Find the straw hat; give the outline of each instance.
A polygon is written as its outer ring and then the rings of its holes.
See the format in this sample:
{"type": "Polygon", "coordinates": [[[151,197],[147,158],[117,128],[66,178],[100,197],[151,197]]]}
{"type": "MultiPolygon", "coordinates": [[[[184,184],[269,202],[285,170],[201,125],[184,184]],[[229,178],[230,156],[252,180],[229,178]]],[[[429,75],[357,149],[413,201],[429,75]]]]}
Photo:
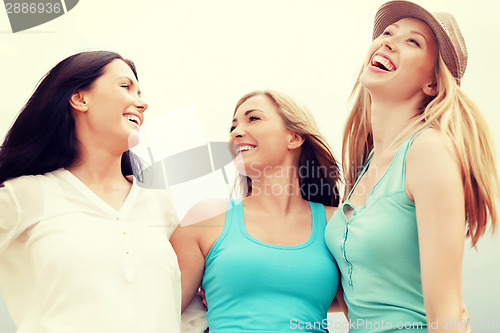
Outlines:
{"type": "Polygon", "coordinates": [[[386,27],[398,21],[403,18],[416,18],[421,20],[427,24],[433,31],[436,37],[441,55],[448,68],[456,80],[459,85],[463,76],[467,65],[467,51],[465,42],[455,19],[451,14],[443,12],[431,13],[417,4],[407,1],[389,1],[381,6],[376,14],[374,23],[373,38],[374,39],[381,35],[386,27]]]}

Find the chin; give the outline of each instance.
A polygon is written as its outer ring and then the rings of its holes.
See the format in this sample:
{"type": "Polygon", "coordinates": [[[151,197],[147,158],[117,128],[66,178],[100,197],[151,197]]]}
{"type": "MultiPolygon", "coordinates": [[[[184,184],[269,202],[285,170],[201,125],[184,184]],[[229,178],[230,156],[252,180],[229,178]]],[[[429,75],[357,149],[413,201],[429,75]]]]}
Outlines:
{"type": "Polygon", "coordinates": [[[366,73],[367,70],[365,69],[361,75],[359,79],[360,85],[367,89],[368,89],[375,84],[374,80],[369,77],[370,73],[366,73]]]}
{"type": "Polygon", "coordinates": [[[394,88],[392,85],[388,85],[388,83],[385,79],[384,81],[378,80],[362,75],[359,81],[361,86],[367,90],[370,95],[374,93],[379,94],[384,94],[384,95],[389,91],[390,91],[394,88]],[[389,87],[392,86],[392,88],[389,87]]]}
{"type": "Polygon", "coordinates": [[[238,154],[236,158],[233,161],[235,167],[240,174],[252,178],[258,178],[262,176],[264,171],[261,163],[253,161],[251,158],[245,158],[242,154],[238,154]]]}
{"type": "Polygon", "coordinates": [[[140,136],[139,131],[132,131],[128,136],[128,149],[130,149],[136,146],[140,143],[140,136]]]}
{"type": "Polygon", "coordinates": [[[234,165],[238,172],[239,173],[244,176],[247,176],[248,172],[247,173],[248,167],[244,158],[240,152],[233,160],[234,165]]]}

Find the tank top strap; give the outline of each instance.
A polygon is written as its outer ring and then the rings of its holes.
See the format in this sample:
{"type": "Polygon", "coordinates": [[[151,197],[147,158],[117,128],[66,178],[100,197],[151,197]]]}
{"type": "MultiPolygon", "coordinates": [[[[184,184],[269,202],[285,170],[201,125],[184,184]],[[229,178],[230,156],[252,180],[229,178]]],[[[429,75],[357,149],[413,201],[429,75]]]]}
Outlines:
{"type": "Polygon", "coordinates": [[[345,201],[348,202],[352,194],[359,182],[366,171],[373,156],[373,151],[372,151],[369,156],[361,172],[358,176],[355,183],[352,187],[345,201]]]}
{"type": "Polygon", "coordinates": [[[432,126],[427,126],[422,129],[406,140],[402,145],[405,146],[404,150],[404,154],[406,157],[406,154],[409,148],[413,142],[416,137],[422,133],[422,132],[431,127],[432,126]]]}
{"type": "Polygon", "coordinates": [[[382,195],[386,195],[390,193],[405,192],[406,194],[405,183],[405,175],[406,159],[407,153],[414,139],[429,127],[426,127],[419,131],[401,143],[391,163],[380,180],[374,186],[372,190],[372,200],[382,195]]]}
{"type": "Polygon", "coordinates": [[[323,204],[314,202],[309,202],[311,210],[312,222],[312,232],[314,233],[319,232],[323,232],[326,227],[326,222],[327,224],[325,209],[323,204]]]}
{"type": "Polygon", "coordinates": [[[425,130],[431,127],[427,126],[422,129],[413,135],[409,138],[402,142],[394,158],[402,167],[403,172],[405,168],[406,157],[407,153],[413,142],[415,138],[419,135],[425,130]]]}
{"type": "MultiPolygon", "coordinates": [[[[406,158],[407,153],[409,149],[415,138],[419,135],[425,130],[432,126],[427,126],[422,129],[401,143],[393,159],[386,172],[388,178],[394,177],[398,177],[400,181],[402,180],[404,185],[404,177],[406,158]],[[395,176],[393,170],[397,169],[401,170],[401,175],[395,176]]],[[[369,156],[365,164],[354,185],[351,189],[346,199],[345,203],[349,203],[350,197],[358,184],[358,183],[366,171],[373,156],[373,150],[369,156]]],[[[374,188],[378,185],[377,183],[374,188]]]]}
{"type": "Polygon", "coordinates": [[[228,204],[225,222],[224,228],[228,227],[227,228],[229,233],[233,236],[236,232],[241,236],[241,228],[244,224],[243,206],[241,197],[237,199],[232,199],[228,200],[228,204]]]}
{"type": "Polygon", "coordinates": [[[212,246],[206,258],[206,264],[212,261],[214,254],[218,252],[222,242],[232,242],[242,237],[240,229],[240,225],[243,224],[243,208],[241,199],[229,199],[227,203],[226,215],[223,229],[221,233],[215,242],[212,246]]]}

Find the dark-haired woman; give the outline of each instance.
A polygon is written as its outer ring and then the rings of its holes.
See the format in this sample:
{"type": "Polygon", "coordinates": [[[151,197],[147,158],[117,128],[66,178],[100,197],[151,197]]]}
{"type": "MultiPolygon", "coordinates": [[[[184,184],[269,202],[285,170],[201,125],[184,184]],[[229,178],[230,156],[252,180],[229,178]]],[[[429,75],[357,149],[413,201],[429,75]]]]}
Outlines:
{"type": "Polygon", "coordinates": [[[148,105],[142,100],[134,64],[113,52],[81,52],[60,62],[45,76],[9,131],[0,151],[0,288],[19,333],[28,332],[94,332],[178,332],[180,319],[180,280],[176,258],[168,239],[175,223],[173,212],[164,193],[158,191],[141,189],[132,175],[133,158],[128,148],[138,143],[138,132],[148,105]]]}

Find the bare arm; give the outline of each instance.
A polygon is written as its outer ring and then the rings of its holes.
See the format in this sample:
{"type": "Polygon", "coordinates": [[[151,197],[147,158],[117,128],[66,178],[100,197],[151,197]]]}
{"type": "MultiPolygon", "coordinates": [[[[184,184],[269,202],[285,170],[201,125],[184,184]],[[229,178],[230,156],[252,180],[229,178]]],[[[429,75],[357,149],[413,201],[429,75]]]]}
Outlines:
{"type": "Polygon", "coordinates": [[[183,313],[197,292],[201,284],[204,272],[205,258],[221,231],[224,225],[225,216],[226,200],[216,199],[207,199],[193,206],[188,212],[170,238],[171,243],[177,255],[179,265],[181,273],[182,301],[181,310],[183,313]]]}
{"type": "Polygon", "coordinates": [[[183,227],[179,225],[170,238],[171,243],[177,255],[179,265],[181,272],[182,301],[181,310],[183,313],[193,298],[201,284],[204,268],[205,259],[199,246],[196,229],[192,226],[183,227]]]}
{"type": "MultiPolygon", "coordinates": [[[[429,326],[429,332],[449,332],[453,322],[460,322],[463,314],[462,279],[462,264],[465,235],[465,213],[464,194],[460,169],[453,153],[447,148],[438,130],[429,129],[416,138],[407,155],[406,184],[408,193],[415,203],[418,231],[422,285],[424,300],[428,322],[437,324],[429,326]]],[[[464,326],[457,328],[453,326],[453,332],[465,332],[464,326]]]]}

